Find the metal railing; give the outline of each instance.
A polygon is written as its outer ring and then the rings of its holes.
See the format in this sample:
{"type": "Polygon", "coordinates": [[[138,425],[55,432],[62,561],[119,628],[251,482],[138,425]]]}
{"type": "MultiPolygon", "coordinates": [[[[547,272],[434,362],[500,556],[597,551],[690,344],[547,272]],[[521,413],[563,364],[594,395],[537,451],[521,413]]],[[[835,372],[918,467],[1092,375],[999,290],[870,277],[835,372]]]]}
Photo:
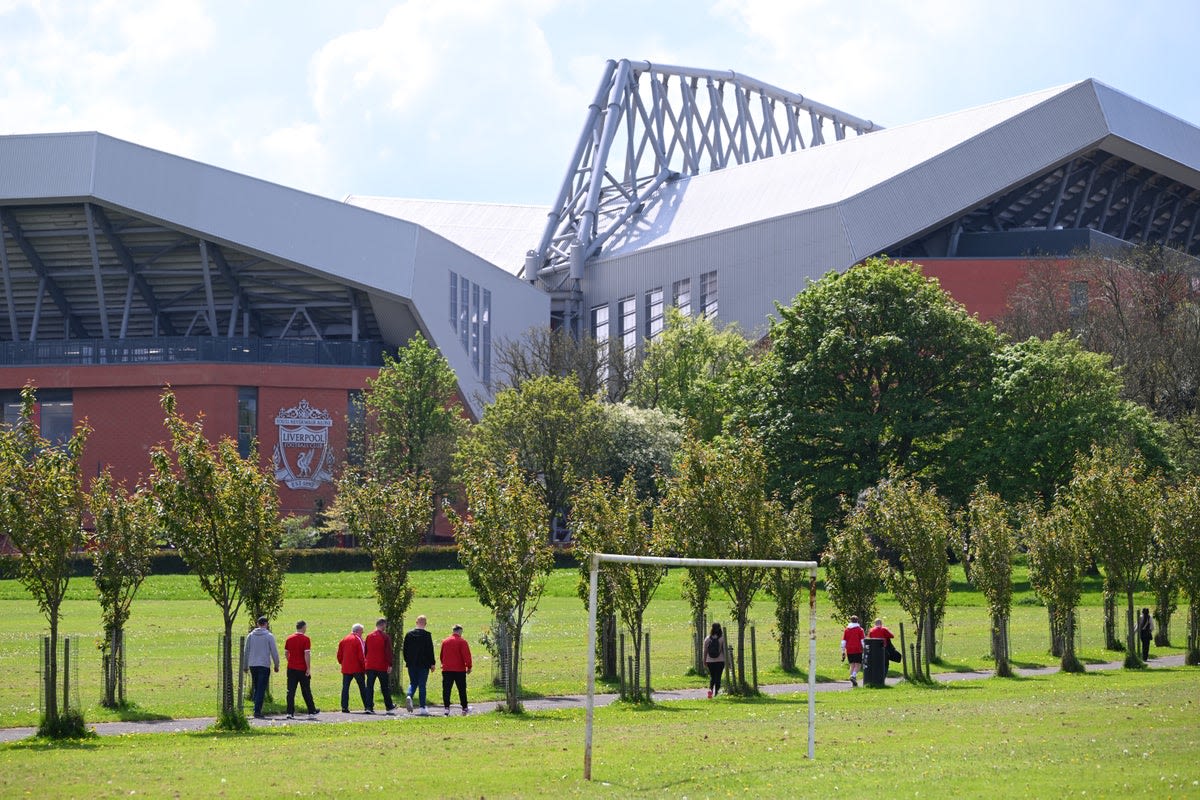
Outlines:
{"type": "Polygon", "coordinates": [[[281,339],[265,339],[254,337],[210,337],[188,336],[114,339],[110,340],[67,340],[0,343],[0,366],[57,365],[86,365],[197,362],[353,366],[381,366],[384,344],[378,341],[348,341],[281,339]]]}

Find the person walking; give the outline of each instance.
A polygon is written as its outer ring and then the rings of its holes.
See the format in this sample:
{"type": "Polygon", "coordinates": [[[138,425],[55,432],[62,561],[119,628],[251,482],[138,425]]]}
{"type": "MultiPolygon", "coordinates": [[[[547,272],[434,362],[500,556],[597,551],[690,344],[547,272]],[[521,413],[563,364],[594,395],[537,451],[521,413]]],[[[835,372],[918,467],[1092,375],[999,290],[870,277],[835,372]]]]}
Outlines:
{"type": "Polygon", "coordinates": [[[450,716],[451,686],[457,686],[459,700],[464,715],[470,714],[470,710],[467,699],[466,676],[471,672],[472,666],[471,653],[468,643],[462,636],[462,626],[455,624],[452,630],[452,635],[442,641],[440,649],[440,659],[442,670],[443,702],[445,715],[450,716]]]}
{"type": "Polygon", "coordinates": [[[279,670],[280,660],[275,638],[269,629],[269,619],[265,616],[260,616],[255,627],[246,638],[244,652],[244,662],[252,680],[253,718],[264,719],[262,709],[267,690],[272,663],[276,674],[279,670]]]}
{"type": "Polygon", "coordinates": [[[1150,647],[1154,631],[1154,624],[1148,608],[1143,608],[1140,616],[1137,622],[1137,629],[1141,645],[1141,656],[1143,661],[1149,660],[1150,647]]]}
{"type": "Polygon", "coordinates": [[[427,620],[425,614],[416,617],[415,627],[405,635],[402,646],[402,652],[409,678],[409,684],[406,694],[406,707],[409,712],[413,711],[413,699],[416,692],[419,703],[418,715],[427,717],[427,682],[430,671],[436,667],[436,663],[432,635],[426,630],[427,620]]]}
{"type": "Polygon", "coordinates": [[[352,681],[357,683],[364,708],[369,710],[370,700],[367,695],[364,675],[366,671],[365,646],[363,639],[363,625],[355,623],[352,627],[350,633],[340,641],[336,655],[342,674],[341,709],[342,713],[349,713],[349,688],[352,681]]]}
{"type": "Polygon", "coordinates": [[[710,634],[703,643],[705,665],[709,673],[710,680],[707,697],[712,698],[718,695],[721,688],[722,674],[724,670],[726,661],[726,640],[721,625],[715,621],[711,627],[710,634]]]}
{"type": "Polygon", "coordinates": [[[296,632],[288,636],[284,645],[284,652],[286,657],[287,693],[287,719],[294,719],[296,689],[299,686],[307,708],[308,715],[313,716],[319,713],[314,703],[310,687],[311,671],[311,641],[306,632],[307,628],[306,623],[302,620],[296,623],[296,632]]]}
{"type": "Polygon", "coordinates": [[[855,615],[850,617],[850,622],[844,631],[841,643],[841,660],[844,662],[848,660],[850,664],[850,674],[849,679],[853,687],[858,687],[857,676],[862,664],[863,644],[866,637],[866,633],[859,623],[859,618],[855,615]]]}
{"type": "Polygon", "coordinates": [[[393,666],[392,638],[386,633],[387,625],[387,618],[379,618],[376,624],[376,629],[365,638],[365,661],[367,677],[367,713],[374,713],[375,683],[379,681],[384,700],[387,715],[395,715],[395,705],[391,695],[390,676],[393,666]]]}

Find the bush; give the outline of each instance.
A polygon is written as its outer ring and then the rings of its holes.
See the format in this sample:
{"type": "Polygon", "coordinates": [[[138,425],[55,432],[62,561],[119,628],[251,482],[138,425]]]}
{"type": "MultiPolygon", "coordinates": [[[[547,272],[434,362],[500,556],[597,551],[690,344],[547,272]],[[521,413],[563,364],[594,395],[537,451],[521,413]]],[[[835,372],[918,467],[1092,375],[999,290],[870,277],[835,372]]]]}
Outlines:
{"type": "Polygon", "coordinates": [[[48,722],[44,716],[39,726],[37,736],[52,739],[82,739],[96,737],[95,733],[87,728],[81,711],[77,709],[68,709],[59,714],[57,720],[53,723],[48,722]]]}

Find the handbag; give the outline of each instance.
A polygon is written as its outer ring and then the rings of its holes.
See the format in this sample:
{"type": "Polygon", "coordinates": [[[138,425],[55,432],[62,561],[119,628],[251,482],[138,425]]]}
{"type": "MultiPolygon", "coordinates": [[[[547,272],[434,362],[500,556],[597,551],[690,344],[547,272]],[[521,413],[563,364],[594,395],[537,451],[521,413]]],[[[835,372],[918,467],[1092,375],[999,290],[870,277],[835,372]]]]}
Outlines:
{"type": "Polygon", "coordinates": [[[900,662],[902,659],[901,653],[897,650],[889,639],[886,646],[887,657],[890,662],[900,662]]]}

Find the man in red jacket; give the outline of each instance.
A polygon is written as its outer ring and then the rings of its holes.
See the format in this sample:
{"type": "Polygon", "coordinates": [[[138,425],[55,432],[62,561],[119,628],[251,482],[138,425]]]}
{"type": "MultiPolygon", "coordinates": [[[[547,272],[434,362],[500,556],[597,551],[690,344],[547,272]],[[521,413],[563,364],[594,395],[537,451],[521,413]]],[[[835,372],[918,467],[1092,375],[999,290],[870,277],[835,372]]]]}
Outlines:
{"type": "Polygon", "coordinates": [[[842,655],[842,661],[850,661],[850,681],[853,687],[857,687],[857,675],[860,669],[862,662],[863,649],[866,633],[860,624],[858,616],[851,616],[849,625],[845,629],[841,643],[842,655]]]}
{"type": "Polygon", "coordinates": [[[363,640],[363,626],[357,623],[352,626],[351,633],[340,641],[336,656],[341,668],[343,682],[341,696],[341,713],[348,713],[349,689],[351,681],[357,682],[364,709],[370,708],[370,701],[367,695],[364,675],[366,670],[365,647],[363,640]]]}
{"type": "Polygon", "coordinates": [[[451,636],[442,641],[440,651],[443,681],[443,702],[446,716],[450,716],[451,686],[457,686],[459,699],[464,716],[470,713],[466,690],[466,675],[470,673],[472,666],[471,652],[468,643],[462,636],[462,625],[454,625],[451,636]]]}
{"type": "Polygon", "coordinates": [[[378,679],[383,694],[387,716],[395,714],[395,705],[392,699],[390,683],[390,675],[393,665],[393,655],[391,638],[387,633],[387,619],[379,618],[376,624],[376,629],[365,638],[365,662],[367,677],[366,695],[369,701],[366,708],[368,714],[374,713],[375,683],[378,679]]]}

